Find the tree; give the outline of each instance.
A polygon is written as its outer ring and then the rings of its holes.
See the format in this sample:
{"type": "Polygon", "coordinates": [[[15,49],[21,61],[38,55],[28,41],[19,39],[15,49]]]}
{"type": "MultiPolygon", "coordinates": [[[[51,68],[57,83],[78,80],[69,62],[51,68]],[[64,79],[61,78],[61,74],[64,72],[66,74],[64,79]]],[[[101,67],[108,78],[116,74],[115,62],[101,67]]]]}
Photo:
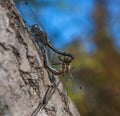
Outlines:
{"type": "Polygon", "coordinates": [[[16,9],[14,4],[12,0],[1,0],[0,3],[0,115],[3,116],[31,116],[29,115],[36,116],[79,116],[79,114],[75,106],[69,98],[70,97],[65,96],[66,93],[61,82],[59,86],[45,107],[37,113],[34,112],[38,105],[38,104],[42,103],[43,100],[47,90],[48,90],[51,84],[49,80],[46,68],[43,65],[43,58],[41,54],[40,55],[29,32],[25,27],[25,25],[22,19],[16,9]]]}

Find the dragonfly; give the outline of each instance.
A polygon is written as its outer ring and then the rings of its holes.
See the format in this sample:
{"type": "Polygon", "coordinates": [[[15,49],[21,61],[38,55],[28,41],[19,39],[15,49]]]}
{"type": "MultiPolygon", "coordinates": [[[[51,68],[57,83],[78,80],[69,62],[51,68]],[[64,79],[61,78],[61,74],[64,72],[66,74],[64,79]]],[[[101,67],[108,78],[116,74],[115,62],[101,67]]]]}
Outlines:
{"type": "Polygon", "coordinates": [[[60,51],[55,48],[54,47],[50,42],[48,38],[46,33],[44,31],[40,30],[39,26],[36,24],[35,24],[31,26],[31,32],[35,40],[35,41],[41,50],[42,53],[44,57],[44,64],[45,66],[52,74],[57,75],[61,75],[65,73],[69,72],[70,68],[69,68],[71,63],[74,58],[72,54],[60,51]],[[48,62],[47,52],[46,51],[47,47],[51,49],[57,54],[58,54],[58,59],[59,59],[61,63],[58,64],[62,65],[61,70],[57,70],[51,67],[48,62]]]}
{"type": "Polygon", "coordinates": [[[38,109],[41,109],[39,110],[43,109],[47,104],[50,99],[54,93],[60,82],[59,80],[57,84],[56,85],[56,81],[54,75],[61,76],[59,75],[63,75],[69,72],[70,70],[70,65],[72,61],[74,58],[72,54],[60,51],[54,48],[52,44],[49,41],[47,35],[44,31],[41,31],[37,24],[35,24],[31,26],[31,33],[33,36],[35,40],[35,41],[39,47],[43,55],[44,59],[44,65],[46,68],[48,72],[49,78],[51,82],[53,85],[53,89],[50,89],[47,91],[42,104],[43,105],[39,104],[39,105],[35,111],[32,113],[36,114],[36,112],[39,111],[38,109]],[[59,55],[58,58],[59,59],[61,63],[57,63],[61,66],[59,70],[56,69],[51,67],[48,62],[47,49],[47,47],[51,49],[57,54],[59,55]],[[52,75],[50,74],[51,72],[52,74],[52,75]]]}
{"type": "Polygon", "coordinates": [[[72,61],[74,58],[72,54],[60,51],[54,48],[54,47],[50,42],[47,35],[44,31],[40,30],[39,26],[36,24],[35,24],[31,26],[31,31],[30,31],[35,40],[35,41],[39,47],[41,51],[44,58],[44,65],[46,68],[48,72],[49,78],[51,82],[53,85],[53,89],[48,89],[48,91],[46,93],[42,103],[41,102],[33,113],[32,116],[36,115],[38,111],[43,109],[45,107],[52,96],[57,88],[60,82],[59,80],[57,84],[56,85],[56,81],[54,75],[61,76],[59,75],[64,75],[64,74],[69,72],[70,70],[70,65],[72,61]],[[56,69],[51,67],[48,62],[47,49],[47,47],[51,49],[57,54],[58,54],[58,59],[59,59],[61,63],[57,63],[61,66],[59,70],[56,69]],[[50,74],[51,72],[52,74],[52,75],[50,74]]]}

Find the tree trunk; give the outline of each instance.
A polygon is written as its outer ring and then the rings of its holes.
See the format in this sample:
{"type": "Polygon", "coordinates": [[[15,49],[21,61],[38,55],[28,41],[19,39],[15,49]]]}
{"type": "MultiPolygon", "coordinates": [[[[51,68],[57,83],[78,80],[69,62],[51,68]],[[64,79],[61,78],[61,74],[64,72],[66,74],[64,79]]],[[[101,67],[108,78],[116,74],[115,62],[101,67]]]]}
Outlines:
{"type": "Polygon", "coordinates": [[[79,116],[79,112],[77,110],[75,106],[69,98],[65,95],[66,93],[61,82],[58,88],[48,102],[47,105],[40,110],[36,113],[35,112],[38,105],[43,102],[44,97],[46,93],[46,92],[51,85],[51,84],[48,77],[47,71],[44,66],[43,63],[43,58],[41,54],[40,55],[31,36],[25,27],[25,25],[22,19],[16,9],[14,4],[12,0],[0,0],[0,116],[79,116]]]}

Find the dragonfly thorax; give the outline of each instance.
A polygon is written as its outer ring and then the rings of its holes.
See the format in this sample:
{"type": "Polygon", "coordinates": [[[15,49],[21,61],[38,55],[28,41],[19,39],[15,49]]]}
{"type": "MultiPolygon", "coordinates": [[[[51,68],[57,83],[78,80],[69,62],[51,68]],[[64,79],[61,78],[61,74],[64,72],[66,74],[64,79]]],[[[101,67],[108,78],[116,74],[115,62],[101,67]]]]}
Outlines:
{"type": "Polygon", "coordinates": [[[47,36],[47,34],[45,33],[46,32],[39,28],[39,26],[37,24],[35,24],[31,26],[31,32],[32,34],[35,38],[35,40],[40,42],[45,45],[46,45],[48,41],[47,36]]]}

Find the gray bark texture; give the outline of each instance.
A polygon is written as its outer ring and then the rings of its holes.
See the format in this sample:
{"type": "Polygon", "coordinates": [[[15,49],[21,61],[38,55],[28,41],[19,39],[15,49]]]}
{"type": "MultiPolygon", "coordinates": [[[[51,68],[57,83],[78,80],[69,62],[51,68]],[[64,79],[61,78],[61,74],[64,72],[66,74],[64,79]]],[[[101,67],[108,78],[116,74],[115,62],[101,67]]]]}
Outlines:
{"type": "Polygon", "coordinates": [[[41,54],[38,51],[31,36],[28,31],[24,28],[25,26],[23,21],[15,7],[15,6],[12,0],[0,0],[0,116],[80,116],[80,115],[72,101],[71,101],[69,97],[66,96],[66,93],[61,82],[58,87],[58,88],[53,95],[46,106],[36,114],[32,115],[35,110],[40,102],[42,102],[43,99],[48,88],[51,84],[48,77],[47,71],[44,66],[43,63],[43,58],[41,54]]]}

